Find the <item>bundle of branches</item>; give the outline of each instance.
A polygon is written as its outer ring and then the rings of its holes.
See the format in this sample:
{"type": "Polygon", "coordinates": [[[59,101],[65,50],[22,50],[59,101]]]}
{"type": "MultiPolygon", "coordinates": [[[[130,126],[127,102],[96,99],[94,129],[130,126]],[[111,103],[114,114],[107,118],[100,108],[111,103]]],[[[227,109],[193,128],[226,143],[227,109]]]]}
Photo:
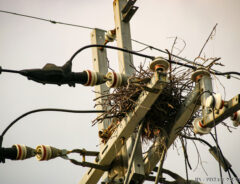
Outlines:
{"type": "MultiPolygon", "coordinates": [[[[142,138],[145,140],[151,140],[162,133],[162,131],[169,132],[171,127],[175,120],[178,111],[180,107],[183,103],[188,93],[192,91],[193,84],[190,78],[190,71],[183,67],[179,67],[171,70],[168,75],[169,77],[169,82],[164,89],[158,98],[149,110],[144,119],[144,127],[142,133],[142,138]]],[[[108,129],[100,132],[100,137],[107,140],[111,135],[114,130],[120,123],[122,118],[126,116],[126,114],[134,109],[138,105],[136,102],[139,96],[143,91],[147,91],[151,92],[147,85],[154,73],[148,69],[144,69],[144,68],[141,64],[137,70],[135,67],[136,73],[128,79],[128,83],[124,86],[116,88],[109,94],[102,94],[103,104],[95,104],[98,105],[103,105],[104,109],[107,109],[107,111],[93,121],[93,125],[97,123],[101,123],[105,119],[113,118],[112,122],[108,129]]]]}

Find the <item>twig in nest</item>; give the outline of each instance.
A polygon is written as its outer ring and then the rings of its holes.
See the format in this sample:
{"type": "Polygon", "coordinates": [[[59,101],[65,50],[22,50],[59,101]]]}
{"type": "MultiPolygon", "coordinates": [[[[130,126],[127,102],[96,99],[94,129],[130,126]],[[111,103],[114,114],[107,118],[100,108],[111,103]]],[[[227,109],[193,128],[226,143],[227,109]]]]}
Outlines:
{"type": "Polygon", "coordinates": [[[216,24],[213,28],[210,34],[204,44],[201,50],[200,51],[199,55],[197,56],[200,57],[202,53],[202,51],[203,51],[205,47],[208,42],[213,36],[214,31],[216,31],[216,28],[218,24],[216,22],[216,24]]]}

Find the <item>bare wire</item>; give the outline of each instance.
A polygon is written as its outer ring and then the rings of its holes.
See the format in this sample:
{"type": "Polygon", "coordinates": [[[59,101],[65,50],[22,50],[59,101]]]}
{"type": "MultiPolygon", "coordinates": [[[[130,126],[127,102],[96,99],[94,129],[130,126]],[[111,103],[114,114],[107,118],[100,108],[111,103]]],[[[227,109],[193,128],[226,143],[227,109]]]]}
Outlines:
{"type": "Polygon", "coordinates": [[[59,24],[69,26],[82,28],[87,29],[93,30],[94,28],[86,26],[85,26],[74,24],[63,22],[52,20],[39,17],[29,15],[17,13],[3,10],[0,10],[0,13],[4,13],[14,15],[23,17],[28,18],[29,18],[42,21],[49,22],[53,24],[59,24]]]}

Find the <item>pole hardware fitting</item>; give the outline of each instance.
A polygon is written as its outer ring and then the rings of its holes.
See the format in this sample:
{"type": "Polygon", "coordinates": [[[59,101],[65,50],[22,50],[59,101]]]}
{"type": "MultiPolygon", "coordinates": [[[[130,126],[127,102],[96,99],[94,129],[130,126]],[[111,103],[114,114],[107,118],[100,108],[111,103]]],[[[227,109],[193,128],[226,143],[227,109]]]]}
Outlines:
{"type": "Polygon", "coordinates": [[[205,68],[199,68],[194,72],[193,73],[191,77],[192,81],[195,82],[199,82],[203,76],[210,76],[209,70],[208,72],[205,68]]]}
{"type": "Polygon", "coordinates": [[[234,113],[231,117],[231,120],[233,120],[233,124],[236,128],[237,127],[240,125],[240,110],[238,110],[238,111],[234,113]]]}
{"type": "Polygon", "coordinates": [[[122,21],[126,23],[128,23],[131,19],[138,9],[138,7],[133,5],[135,4],[137,0],[128,0],[128,1],[122,10],[122,21]]]}
{"type": "Polygon", "coordinates": [[[107,80],[106,85],[110,88],[115,88],[126,85],[127,83],[127,81],[129,77],[123,74],[121,74],[113,72],[108,72],[106,75],[107,80]]]}
{"type": "Polygon", "coordinates": [[[98,157],[99,153],[100,152],[92,151],[88,151],[85,149],[75,149],[70,152],[72,153],[79,153],[83,158],[83,162],[87,161],[86,160],[86,156],[94,156],[98,157]]]}
{"type": "Polygon", "coordinates": [[[197,119],[196,117],[192,123],[193,125],[193,129],[194,133],[202,135],[204,134],[208,134],[211,130],[211,128],[205,127],[204,126],[203,119],[198,117],[197,119]]]}

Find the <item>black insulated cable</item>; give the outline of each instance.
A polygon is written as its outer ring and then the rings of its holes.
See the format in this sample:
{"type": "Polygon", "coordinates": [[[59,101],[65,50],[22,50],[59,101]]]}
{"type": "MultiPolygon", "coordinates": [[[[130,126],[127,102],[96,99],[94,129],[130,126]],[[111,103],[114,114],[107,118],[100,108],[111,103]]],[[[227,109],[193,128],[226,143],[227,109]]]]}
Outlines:
{"type": "Polygon", "coordinates": [[[74,53],[69,60],[69,61],[73,61],[74,58],[81,52],[86,49],[94,47],[105,48],[116,50],[117,50],[131,54],[146,58],[148,58],[152,60],[156,57],[152,56],[151,56],[144,54],[143,54],[133,51],[126,49],[113,46],[108,45],[94,44],[90,44],[92,45],[87,45],[81,48],[74,53]]]}
{"type": "MultiPolygon", "coordinates": [[[[44,112],[48,111],[55,112],[59,112],[76,113],[102,113],[106,111],[102,110],[74,110],[64,109],[48,108],[44,108],[42,109],[38,109],[27,112],[23,114],[10,123],[4,130],[0,136],[0,163],[3,162],[3,163],[5,162],[4,153],[5,150],[2,148],[3,138],[4,136],[11,127],[17,122],[21,119],[31,114],[39,112],[44,112]]],[[[8,149],[7,151],[9,151],[8,149]]]]}
{"type": "Polygon", "coordinates": [[[10,123],[4,130],[1,135],[2,139],[3,137],[10,128],[17,122],[21,119],[31,114],[39,112],[45,112],[49,111],[54,112],[58,112],[75,113],[102,113],[106,111],[102,110],[73,110],[65,109],[49,108],[45,108],[41,109],[36,109],[25,113],[20,116],[10,123]]]}

